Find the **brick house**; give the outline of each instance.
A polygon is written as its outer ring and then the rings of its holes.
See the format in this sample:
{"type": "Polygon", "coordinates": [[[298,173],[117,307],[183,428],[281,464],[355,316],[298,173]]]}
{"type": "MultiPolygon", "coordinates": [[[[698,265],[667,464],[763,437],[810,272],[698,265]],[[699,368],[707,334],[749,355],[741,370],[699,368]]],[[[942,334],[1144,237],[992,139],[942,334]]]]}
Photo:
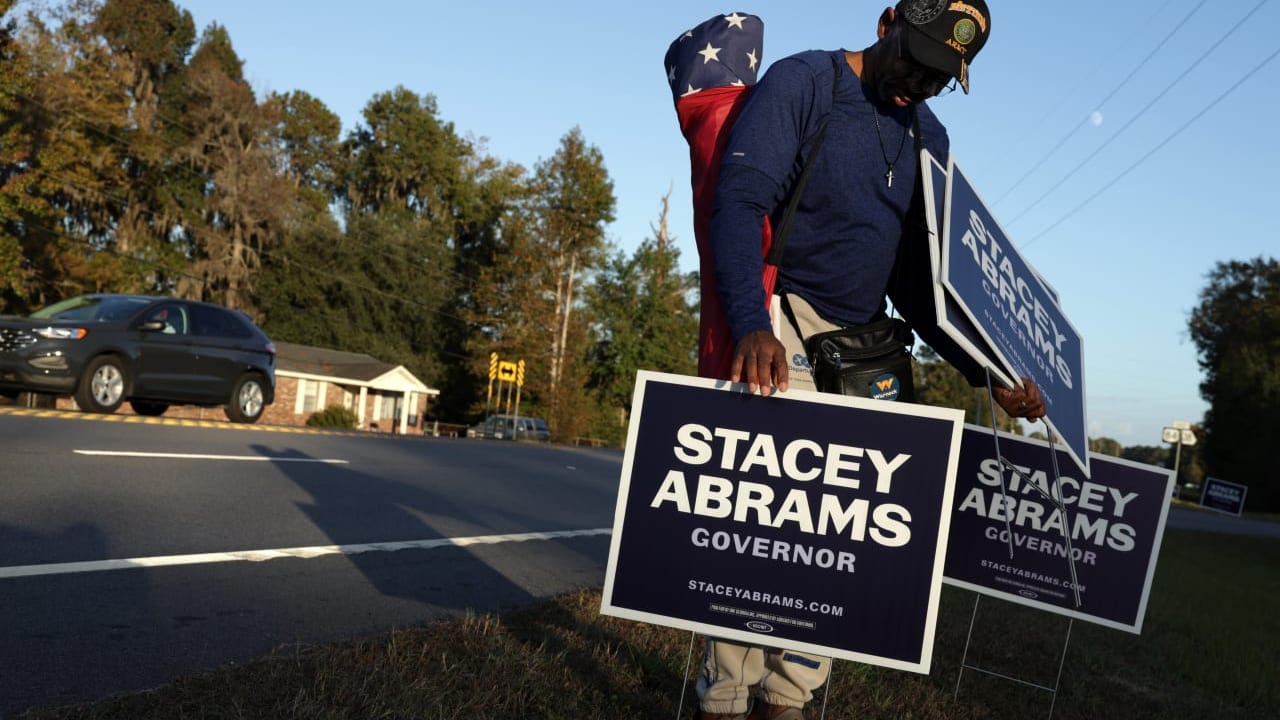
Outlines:
{"type": "Polygon", "coordinates": [[[380,361],[368,355],[281,342],[277,342],[276,394],[274,403],[267,407],[260,422],[282,425],[303,425],[313,412],[336,404],[356,411],[360,428],[402,433],[421,432],[430,397],[439,395],[439,390],[428,387],[402,366],[380,361]]]}

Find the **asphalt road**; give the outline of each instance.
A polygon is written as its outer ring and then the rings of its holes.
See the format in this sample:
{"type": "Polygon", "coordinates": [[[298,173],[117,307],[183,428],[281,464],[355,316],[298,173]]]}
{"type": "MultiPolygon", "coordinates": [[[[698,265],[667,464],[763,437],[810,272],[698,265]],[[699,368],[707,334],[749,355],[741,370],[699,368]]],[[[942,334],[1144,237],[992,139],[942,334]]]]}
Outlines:
{"type": "Polygon", "coordinates": [[[1186,508],[1174,506],[1170,510],[1166,523],[1168,527],[1197,531],[1276,538],[1280,538],[1280,523],[1237,517],[1210,510],[1186,508]]]}
{"type": "Polygon", "coordinates": [[[620,452],[478,440],[285,432],[265,427],[189,426],[103,420],[73,413],[49,417],[0,411],[0,697],[0,718],[29,707],[76,702],[153,687],[183,675],[262,656],[283,645],[321,643],[428,623],[469,611],[499,611],[602,582],[621,462],[620,452]]]}
{"type": "MultiPolygon", "coordinates": [[[[272,428],[0,410],[0,718],[11,717],[25,708],[83,701],[158,686],[176,677],[261,657],[284,645],[315,644],[429,623],[467,612],[501,611],[575,589],[602,585],[622,456],[620,452],[478,440],[300,432],[272,428]]],[[[1280,537],[1280,525],[1173,507],[1168,527],[1280,537]]]]}

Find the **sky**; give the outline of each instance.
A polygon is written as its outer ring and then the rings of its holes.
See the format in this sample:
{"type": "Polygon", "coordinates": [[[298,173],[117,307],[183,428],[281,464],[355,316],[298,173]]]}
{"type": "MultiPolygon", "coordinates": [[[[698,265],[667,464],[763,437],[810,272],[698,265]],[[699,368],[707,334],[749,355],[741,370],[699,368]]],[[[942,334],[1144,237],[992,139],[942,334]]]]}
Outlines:
{"type": "MultiPolygon", "coordinates": [[[[1062,309],[1083,339],[1088,434],[1130,445],[1160,445],[1162,428],[1178,420],[1200,422],[1207,407],[1199,392],[1202,375],[1186,324],[1215,263],[1280,255],[1277,182],[1280,146],[1272,140],[1280,96],[1273,79],[1280,70],[1280,3],[1263,0],[1077,0],[1072,3],[991,0],[992,36],[971,69],[971,94],[954,93],[930,104],[949,129],[953,156],[1022,254],[1059,293],[1062,309]]],[[[436,98],[440,116],[464,136],[482,139],[489,155],[530,168],[554,154],[562,137],[576,126],[602,153],[617,195],[616,221],[607,229],[611,242],[627,253],[654,232],[664,194],[672,195],[668,222],[687,271],[696,269],[688,147],[680,133],[662,61],[668,46],[685,30],[721,12],[753,13],[765,22],[762,64],[807,49],[861,49],[873,42],[877,18],[889,0],[763,1],[735,6],[695,0],[652,0],[643,3],[379,0],[178,0],[202,29],[214,21],[226,28],[260,99],[270,92],[305,91],[323,101],[351,129],[362,123],[361,111],[373,96],[400,86],[436,98]]]]}

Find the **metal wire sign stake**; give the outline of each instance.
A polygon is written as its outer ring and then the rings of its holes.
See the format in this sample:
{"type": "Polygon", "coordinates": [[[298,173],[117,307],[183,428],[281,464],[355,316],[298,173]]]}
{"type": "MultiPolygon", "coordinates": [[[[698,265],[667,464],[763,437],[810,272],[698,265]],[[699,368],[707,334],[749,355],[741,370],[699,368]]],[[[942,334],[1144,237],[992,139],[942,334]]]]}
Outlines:
{"type": "MultiPolygon", "coordinates": [[[[1004,471],[1014,474],[1032,487],[1058,511],[1063,519],[1061,527],[1067,550],[1066,557],[1070,573],[1076,609],[1082,606],[1070,529],[1071,525],[1069,513],[1062,499],[1061,474],[1057,458],[1056,441],[1052,429],[1048,429],[1048,444],[1053,476],[1052,494],[1048,493],[1025,472],[1002,454],[995,416],[995,402],[992,376],[988,368],[987,373],[987,391],[991,409],[991,427],[995,453],[1001,467],[1000,480],[1001,503],[1008,503],[1004,471]]],[[[967,663],[981,594],[975,599],[953,698],[957,700],[965,669],[971,670],[1049,692],[1052,697],[1047,717],[1052,718],[1074,621],[1069,618],[1054,685],[1051,687],[967,663]]],[[[1010,519],[1007,512],[1004,519],[1010,560],[1014,557],[1014,543],[1010,519]]]]}

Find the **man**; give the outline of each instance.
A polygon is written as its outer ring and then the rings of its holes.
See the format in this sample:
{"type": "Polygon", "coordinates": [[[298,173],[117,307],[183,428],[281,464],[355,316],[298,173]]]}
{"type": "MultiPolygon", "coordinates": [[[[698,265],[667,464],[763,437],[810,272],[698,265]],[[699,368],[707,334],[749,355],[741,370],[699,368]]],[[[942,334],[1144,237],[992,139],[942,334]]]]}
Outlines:
{"type": "MultiPolygon", "coordinates": [[[[795,387],[815,388],[803,339],[816,333],[861,326],[886,317],[886,294],[925,340],[976,385],[986,384],[984,371],[933,325],[932,287],[907,268],[903,253],[924,240],[917,143],[944,159],[950,146],[944,127],[923,102],[957,83],[968,94],[969,66],[990,35],[990,16],[984,0],[903,0],[879,16],[876,42],[862,51],[809,51],[776,61],[755,87],[733,126],[719,171],[710,230],[720,296],[736,346],[729,378],[765,395],[795,387]],[[777,232],[797,184],[802,190],[784,242],[774,296],[767,303],[762,286],[761,227],[767,217],[777,232]],[[813,165],[803,183],[797,182],[806,163],[813,165]]],[[[709,640],[697,689],[702,720],[803,720],[802,708],[829,675],[829,660],[797,652],[749,647],[709,640]],[[748,693],[753,685],[759,690],[753,707],[748,693]]],[[[996,388],[995,398],[1009,414],[1033,420],[1044,415],[1043,401],[1035,384],[1025,379],[1023,389],[996,388]]]]}

